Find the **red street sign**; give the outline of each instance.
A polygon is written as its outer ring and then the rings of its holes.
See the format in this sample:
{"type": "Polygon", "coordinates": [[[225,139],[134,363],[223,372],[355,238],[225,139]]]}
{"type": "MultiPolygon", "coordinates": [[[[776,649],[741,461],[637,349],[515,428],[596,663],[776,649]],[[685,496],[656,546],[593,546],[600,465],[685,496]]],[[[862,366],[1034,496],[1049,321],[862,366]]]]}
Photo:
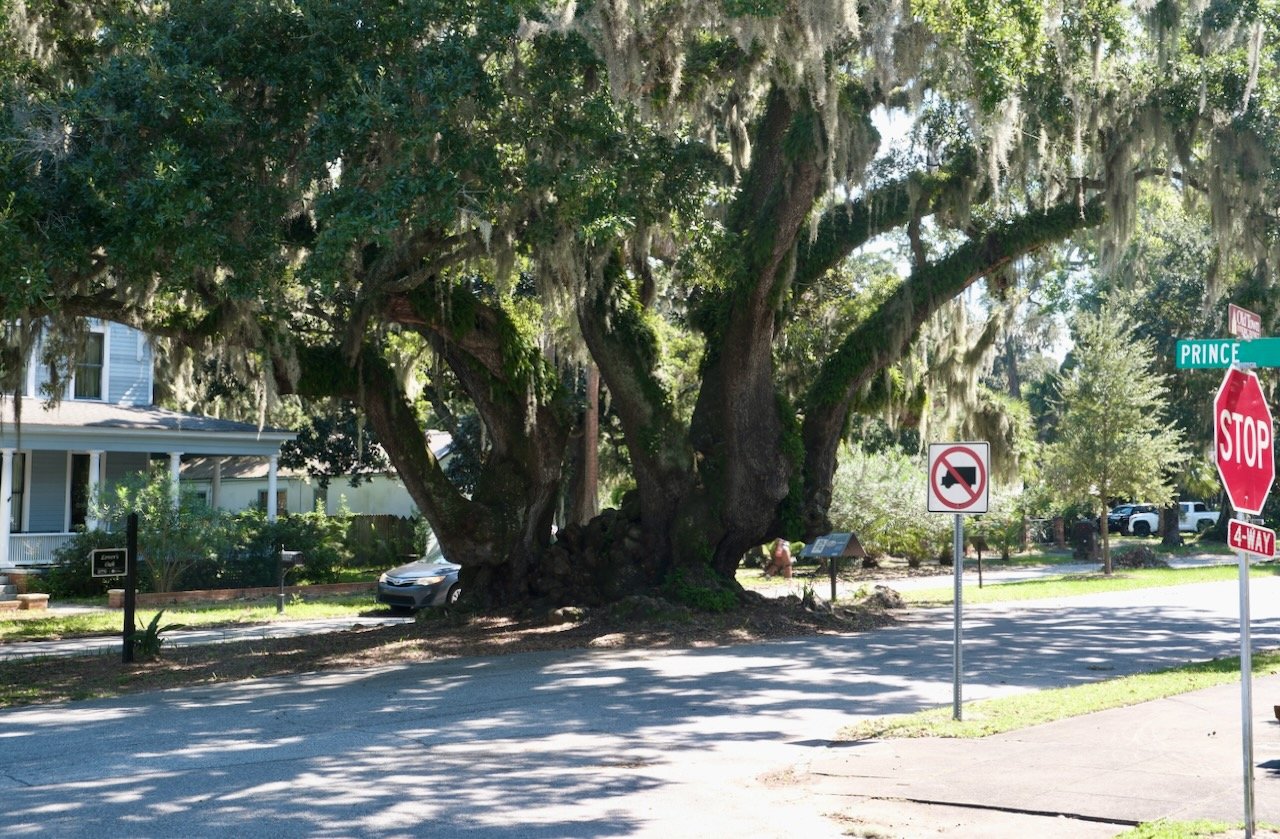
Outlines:
{"type": "Polygon", "coordinates": [[[1273,482],[1275,473],[1273,421],[1255,372],[1232,368],[1227,371],[1214,402],[1215,458],[1217,468],[1234,510],[1259,516],[1273,482]]]}
{"type": "Polygon", "coordinates": [[[1228,544],[1236,550],[1269,558],[1275,558],[1275,531],[1265,527],[1234,519],[1228,522],[1228,544]]]}
{"type": "Polygon", "coordinates": [[[1234,304],[1229,304],[1228,311],[1228,328],[1230,334],[1242,339],[1255,339],[1261,337],[1262,331],[1261,317],[1257,314],[1234,304]]]}
{"type": "Polygon", "coordinates": [[[929,512],[986,514],[989,504],[989,442],[975,442],[930,444],[928,459],[929,490],[927,508],[929,512]]]}

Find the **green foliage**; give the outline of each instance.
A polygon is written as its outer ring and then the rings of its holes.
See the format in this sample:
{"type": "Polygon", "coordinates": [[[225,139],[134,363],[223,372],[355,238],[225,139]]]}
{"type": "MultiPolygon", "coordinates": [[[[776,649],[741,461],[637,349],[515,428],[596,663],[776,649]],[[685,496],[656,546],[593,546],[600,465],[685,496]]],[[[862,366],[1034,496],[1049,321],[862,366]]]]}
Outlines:
{"type": "Polygon", "coordinates": [[[165,610],[160,610],[155,614],[147,625],[141,630],[135,630],[126,641],[132,644],[136,657],[145,660],[157,657],[165,640],[162,636],[165,632],[185,628],[183,624],[172,623],[160,627],[160,622],[165,610]]]}
{"type": "Polygon", "coordinates": [[[138,531],[139,573],[146,576],[155,592],[177,591],[188,571],[203,562],[211,562],[225,546],[227,535],[220,514],[191,492],[182,492],[175,507],[172,479],[166,470],[157,469],[150,474],[135,473],[104,489],[100,496],[91,502],[96,516],[113,530],[124,532],[129,514],[137,514],[139,521],[138,531]]]}
{"type": "Polygon", "coordinates": [[[277,554],[279,547],[303,552],[304,567],[293,572],[293,582],[325,583],[336,580],[338,568],[350,564],[352,556],[347,540],[349,517],[309,513],[284,516],[270,524],[264,511],[253,508],[232,514],[210,508],[193,495],[184,495],[176,511],[172,506],[168,473],[159,471],[150,476],[129,476],[95,504],[95,511],[113,529],[80,532],[55,552],[56,564],[46,573],[43,584],[53,596],[94,597],[122,584],[121,578],[93,578],[90,574],[91,551],[99,547],[125,547],[125,520],[131,511],[139,513],[139,590],[160,592],[188,589],[236,588],[274,585],[278,581],[277,554]]]}
{"type": "Polygon", "coordinates": [[[716,613],[731,611],[738,606],[738,595],[728,588],[707,568],[698,574],[690,573],[687,569],[681,568],[671,572],[665,587],[666,593],[676,601],[699,611],[716,613]]]}
{"type": "Polygon", "coordinates": [[[971,66],[974,75],[977,98],[985,110],[993,111],[1021,86],[1022,80],[1037,68],[1044,40],[1043,28],[1045,9],[1042,0],[1017,0],[1013,2],[990,0],[923,0],[912,6],[933,29],[952,41],[971,66]]]}
{"type": "Polygon", "coordinates": [[[871,454],[860,448],[845,448],[835,475],[830,518],[835,531],[855,531],[862,545],[873,555],[884,554],[920,560],[934,559],[946,551],[952,540],[951,517],[924,512],[927,494],[924,456],[908,456],[900,449],[887,449],[871,454]]]}
{"type": "Polygon", "coordinates": [[[54,563],[40,579],[40,587],[54,598],[70,598],[93,597],[104,595],[109,588],[121,588],[123,577],[92,577],[91,572],[91,551],[98,548],[125,548],[125,536],[123,532],[110,532],[99,530],[78,532],[67,542],[54,551],[54,563]]]}
{"type": "MultiPolygon", "coordinates": [[[[1167,424],[1166,377],[1153,372],[1154,360],[1151,342],[1135,339],[1128,315],[1110,304],[1097,315],[1083,315],[1078,322],[1075,365],[1061,385],[1062,412],[1056,441],[1045,449],[1044,479],[1063,504],[1080,503],[1100,515],[1114,498],[1138,499],[1157,505],[1167,505],[1173,497],[1172,476],[1185,458],[1182,430],[1167,424]]],[[[1110,572],[1109,536],[1103,542],[1103,561],[1110,572]]]]}
{"type": "Polygon", "coordinates": [[[1025,505],[1028,501],[1022,493],[1013,493],[993,490],[989,495],[989,507],[987,513],[974,518],[967,530],[973,536],[980,536],[985,540],[990,551],[996,551],[1004,559],[1008,559],[1010,555],[1019,551],[1022,545],[1023,528],[1026,517],[1025,505]]]}
{"type": "Polygon", "coordinates": [[[352,555],[346,541],[349,519],[343,516],[330,516],[316,512],[282,516],[273,523],[267,521],[265,512],[258,509],[247,509],[227,517],[228,542],[234,547],[220,557],[215,565],[209,568],[207,584],[192,587],[211,588],[271,585],[277,581],[277,551],[281,549],[302,551],[304,565],[291,573],[291,582],[324,583],[335,581],[337,568],[351,563],[352,555]]]}
{"type": "Polygon", "coordinates": [[[280,465],[287,468],[306,470],[315,479],[321,488],[327,488],[334,478],[347,477],[351,486],[357,486],[374,474],[386,471],[390,465],[384,452],[378,444],[376,436],[350,404],[345,403],[327,410],[315,406],[309,411],[305,422],[297,431],[296,439],[284,443],[281,448],[280,465]]]}

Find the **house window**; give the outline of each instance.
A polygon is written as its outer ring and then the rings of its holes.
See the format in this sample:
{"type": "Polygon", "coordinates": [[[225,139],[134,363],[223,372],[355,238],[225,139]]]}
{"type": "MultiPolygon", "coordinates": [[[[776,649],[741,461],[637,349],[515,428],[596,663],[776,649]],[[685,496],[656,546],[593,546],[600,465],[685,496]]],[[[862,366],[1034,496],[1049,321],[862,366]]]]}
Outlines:
{"type": "Polygon", "coordinates": [[[74,370],[74,399],[103,399],[103,382],[105,338],[104,333],[95,332],[90,334],[83,354],[74,370]]]}
{"type": "MultiPolygon", "coordinates": [[[[281,489],[276,493],[277,501],[277,515],[283,515],[287,513],[287,490],[281,489]]],[[[258,497],[257,508],[265,512],[267,508],[268,490],[258,490],[258,497]]]]}
{"type": "Polygon", "coordinates": [[[14,453],[12,460],[12,493],[10,503],[10,512],[11,532],[20,532],[24,529],[22,516],[24,504],[25,489],[26,459],[25,453],[14,453]]]}
{"type": "Polygon", "coordinates": [[[89,476],[90,456],[86,454],[72,453],[71,458],[70,507],[70,529],[73,531],[84,528],[87,522],[89,495],[89,476]]]}

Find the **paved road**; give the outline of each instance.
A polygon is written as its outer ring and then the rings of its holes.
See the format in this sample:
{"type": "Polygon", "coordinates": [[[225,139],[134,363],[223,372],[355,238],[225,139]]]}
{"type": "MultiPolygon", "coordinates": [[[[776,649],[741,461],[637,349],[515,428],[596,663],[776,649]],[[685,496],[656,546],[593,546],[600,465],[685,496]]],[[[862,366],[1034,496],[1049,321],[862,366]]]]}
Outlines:
{"type": "MultiPolygon", "coordinates": [[[[830,807],[788,780],[833,754],[830,740],[841,725],[863,718],[949,702],[951,627],[944,609],[886,631],[718,649],[530,654],[312,675],[0,712],[0,835],[364,837],[841,836],[846,827],[827,817],[830,807]]],[[[971,609],[966,626],[966,699],[1067,684],[1235,652],[1237,587],[1219,583],[971,609]]],[[[1253,629],[1257,646],[1280,646],[1280,578],[1255,580],[1253,629]]]]}

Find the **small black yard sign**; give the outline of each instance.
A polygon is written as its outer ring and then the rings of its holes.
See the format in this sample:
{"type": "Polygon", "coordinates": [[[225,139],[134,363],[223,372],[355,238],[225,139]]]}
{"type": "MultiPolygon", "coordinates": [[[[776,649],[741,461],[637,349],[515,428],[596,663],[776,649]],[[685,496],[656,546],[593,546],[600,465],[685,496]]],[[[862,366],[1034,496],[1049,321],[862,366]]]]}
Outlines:
{"type": "Polygon", "coordinates": [[[123,548],[100,548],[91,550],[91,577],[107,577],[124,576],[127,572],[127,550],[123,548]]]}

